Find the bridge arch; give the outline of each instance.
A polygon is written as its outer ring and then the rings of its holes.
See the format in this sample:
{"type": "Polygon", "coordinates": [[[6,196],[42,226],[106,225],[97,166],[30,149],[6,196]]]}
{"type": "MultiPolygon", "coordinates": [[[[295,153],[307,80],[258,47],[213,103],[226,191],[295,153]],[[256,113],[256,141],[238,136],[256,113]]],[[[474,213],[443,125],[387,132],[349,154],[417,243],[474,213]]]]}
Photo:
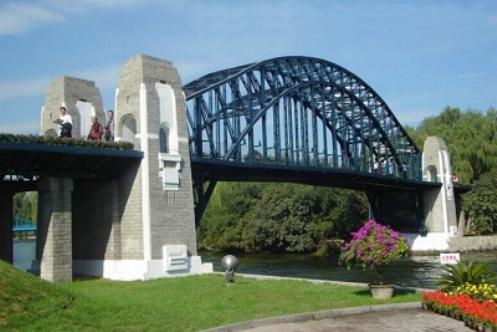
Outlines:
{"type": "MultiPolygon", "coordinates": [[[[332,62],[312,57],[292,56],[276,58],[223,70],[208,74],[184,86],[187,105],[187,117],[192,165],[203,163],[261,169],[280,168],[291,170],[319,171],[378,178],[389,178],[396,181],[422,181],[421,166],[421,152],[412,141],[384,100],[364,81],[348,70],[332,62]]],[[[197,185],[198,199],[206,201],[219,177],[205,168],[200,172],[194,172],[194,181],[197,185]]]]}
{"type": "MultiPolygon", "coordinates": [[[[392,175],[416,179],[420,179],[420,152],[381,97],[366,83],[357,76],[344,68],[326,60],[307,57],[282,57],[212,73],[190,83],[184,87],[187,101],[190,136],[190,146],[193,156],[225,160],[240,158],[235,151],[239,148],[239,144],[254,135],[253,131],[257,121],[266,113],[275,112],[284,113],[278,109],[289,99],[299,102],[304,109],[313,109],[324,123],[323,115],[329,115],[327,126],[332,132],[331,141],[336,140],[341,147],[332,147],[331,153],[336,154],[340,148],[350,157],[354,153],[366,147],[369,151],[370,164],[383,163],[385,168],[392,170],[392,175]],[[348,137],[340,137],[339,129],[344,129],[343,134],[348,137]],[[222,144],[228,148],[223,150],[222,144]]],[[[326,138],[314,138],[312,150],[317,147],[325,153],[328,149],[326,138]]],[[[290,149],[286,142],[276,142],[275,150],[284,145],[284,149],[290,149]]],[[[249,156],[256,154],[250,146],[249,156]]],[[[312,135],[316,135],[315,130],[321,130],[313,127],[312,135]]]]}

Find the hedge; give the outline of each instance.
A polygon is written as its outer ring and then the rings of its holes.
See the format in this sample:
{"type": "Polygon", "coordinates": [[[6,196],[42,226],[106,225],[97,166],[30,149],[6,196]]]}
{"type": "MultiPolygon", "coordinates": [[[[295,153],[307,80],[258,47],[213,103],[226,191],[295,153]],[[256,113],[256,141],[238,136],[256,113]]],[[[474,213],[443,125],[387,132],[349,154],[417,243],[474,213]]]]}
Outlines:
{"type": "Polygon", "coordinates": [[[51,137],[47,136],[31,135],[26,135],[4,134],[0,133],[0,143],[20,143],[39,144],[63,146],[104,149],[127,150],[132,150],[135,146],[129,142],[115,142],[97,141],[80,139],[51,137]]]}

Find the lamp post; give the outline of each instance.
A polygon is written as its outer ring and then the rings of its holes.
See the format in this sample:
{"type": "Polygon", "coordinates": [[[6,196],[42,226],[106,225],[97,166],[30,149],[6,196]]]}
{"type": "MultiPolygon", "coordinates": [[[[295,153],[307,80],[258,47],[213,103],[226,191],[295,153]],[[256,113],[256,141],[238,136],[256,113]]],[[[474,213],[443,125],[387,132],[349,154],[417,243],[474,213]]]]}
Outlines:
{"type": "Polygon", "coordinates": [[[232,283],[234,283],[235,273],[235,269],[239,266],[239,262],[237,258],[235,256],[231,255],[227,255],[222,258],[221,263],[221,264],[225,270],[225,273],[226,281],[228,285],[232,283]]]}

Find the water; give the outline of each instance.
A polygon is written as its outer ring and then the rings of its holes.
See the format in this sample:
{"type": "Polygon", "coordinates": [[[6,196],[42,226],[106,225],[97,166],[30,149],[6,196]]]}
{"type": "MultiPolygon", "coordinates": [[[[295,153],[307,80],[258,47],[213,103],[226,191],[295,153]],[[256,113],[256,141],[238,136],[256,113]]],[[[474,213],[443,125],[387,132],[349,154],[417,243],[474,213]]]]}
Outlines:
{"type": "Polygon", "coordinates": [[[31,263],[35,256],[36,240],[25,240],[14,240],[14,265],[18,268],[25,271],[31,268],[31,263]]]}
{"type": "MultiPolygon", "coordinates": [[[[334,280],[371,283],[375,281],[375,275],[373,271],[349,270],[337,265],[337,257],[319,257],[311,255],[279,254],[236,254],[240,262],[238,272],[269,275],[334,280]]],[[[385,281],[400,285],[429,288],[435,287],[437,279],[441,272],[441,267],[438,256],[415,256],[401,261],[385,269],[385,281]]],[[[23,270],[29,269],[35,254],[35,240],[14,240],[14,265],[23,270]]],[[[490,252],[486,253],[474,253],[461,255],[462,260],[471,261],[481,261],[488,262],[493,270],[497,273],[497,252],[490,252]]],[[[213,262],[215,271],[223,271],[220,262],[223,254],[208,252],[201,252],[203,262],[213,262]]]]}
{"type": "MultiPolygon", "coordinates": [[[[237,272],[268,275],[333,280],[370,283],[375,281],[376,276],[374,271],[350,270],[338,265],[337,257],[319,257],[311,255],[269,254],[237,254],[240,264],[237,272]]],[[[437,280],[442,271],[438,256],[416,256],[401,261],[385,268],[385,281],[399,285],[428,288],[435,288],[437,280]]],[[[497,251],[487,253],[473,253],[461,255],[461,260],[486,262],[490,264],[493,271],[497,272],[497,251]]],[[[204,252],[200,254],[204,262],[213,262],[215,271],[223,271],[220,262],[223,254],[204,252]]]]}

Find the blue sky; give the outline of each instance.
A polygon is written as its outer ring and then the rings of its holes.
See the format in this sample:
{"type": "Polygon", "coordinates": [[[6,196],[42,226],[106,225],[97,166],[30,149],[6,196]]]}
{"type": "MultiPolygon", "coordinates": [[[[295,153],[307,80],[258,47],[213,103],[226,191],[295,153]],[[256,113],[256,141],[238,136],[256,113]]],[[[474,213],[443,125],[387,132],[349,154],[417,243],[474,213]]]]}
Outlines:
{"type": "Polygon", "coordinates": [[[211,71],[283,55],[306,55],[324,58],[348,68],[369,83],[386,101],[403,124],[415,125],[426,116],[437,114],[447,105],[484,110],[491,106],[497,107],[497,1],[465,1],[449,0],[426,1],[360,0],[355,1],[253,0],[248,1],[119,0],[55,0],[21,1],[0,0],[0,132],[35,133],[39,132],[39,117],[46,87],[56,76],[69,75],[95,81],[103,96],[104,107],[112,109],[120,69],[130,56],[142,53],[170,60],[177,66],[185,84],[211,71]]]}

